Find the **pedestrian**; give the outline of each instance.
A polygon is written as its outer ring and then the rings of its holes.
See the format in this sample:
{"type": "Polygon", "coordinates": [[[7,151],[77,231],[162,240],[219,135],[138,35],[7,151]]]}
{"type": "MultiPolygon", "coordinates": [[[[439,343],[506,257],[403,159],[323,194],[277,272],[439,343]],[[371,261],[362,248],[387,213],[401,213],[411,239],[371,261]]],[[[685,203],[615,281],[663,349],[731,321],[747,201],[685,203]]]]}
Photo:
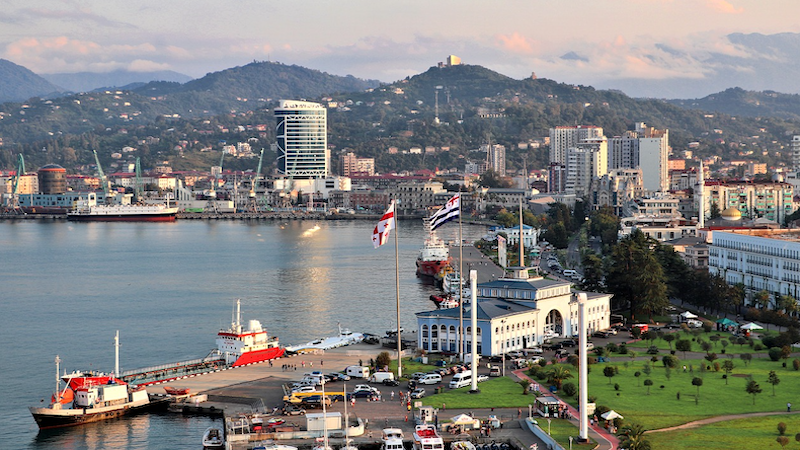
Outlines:
{"type": "Polygon", "coordinates": [[[390,395],[390,399],[393,401],[395,396],[395,392],[393,390],[390,395]]]}
{"type": "Polygon", "coordinates": [[[322,359],[320,362],[320,363],[321,368],[324,364],[324,362],[322,359]]]}
{"type": "Polygon", "coordinates": [[[787,403],[787,412],[791,412],[791,405],[792,407],[791,403],[787,403]]]}
{"type": "Polygon", "coordinates": [[[446,405],[443,401],[442,405],[442,409],[443,411],[446,410],[446,405]]]}
{"type": "Polygon", "coordinates": [[[518,419],[521,418],[521,414],[522,414],[521,408],[518,408],[518,419]]]}

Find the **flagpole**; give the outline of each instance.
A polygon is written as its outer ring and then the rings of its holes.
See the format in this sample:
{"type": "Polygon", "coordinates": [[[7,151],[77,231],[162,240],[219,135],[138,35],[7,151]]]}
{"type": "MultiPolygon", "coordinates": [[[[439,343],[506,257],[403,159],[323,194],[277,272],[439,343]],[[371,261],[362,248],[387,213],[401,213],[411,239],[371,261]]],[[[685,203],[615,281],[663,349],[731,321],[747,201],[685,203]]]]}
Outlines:
{"type": "Polygon", "coordinates": [[[461,205],[463,199],[460,198],[460,191],[459,194],[459,331],[458,336],[459,340],[458,344],[459,348],[459,360],[463,362],[464,360],[464,341],[463,318],[463,305],[465,300],[463,286],[463,246],[462,223],[462,210],[461,205]]]}
{"type": "Polygon", "coordinates": [[[519,262],[520,260],[519,267],[525,267],[524,258],[524,254],[523,231],[523,215],[522,202],[522,198],[520,198],[519,205],[519,262]]]}
{"type": "Polygon", "coordinates": [[[395,215],[394,219],[395,233],[394,232],[395,240],[395,252],[396,274],[396,294],[397,344],[398,358],[397,377],[398,379],[402,377],[402,344],[401,337],[400,314],[400,292],[399,269],[399,257],[398,234],[399,230],[396,203],[395,206],[395,215]]]}

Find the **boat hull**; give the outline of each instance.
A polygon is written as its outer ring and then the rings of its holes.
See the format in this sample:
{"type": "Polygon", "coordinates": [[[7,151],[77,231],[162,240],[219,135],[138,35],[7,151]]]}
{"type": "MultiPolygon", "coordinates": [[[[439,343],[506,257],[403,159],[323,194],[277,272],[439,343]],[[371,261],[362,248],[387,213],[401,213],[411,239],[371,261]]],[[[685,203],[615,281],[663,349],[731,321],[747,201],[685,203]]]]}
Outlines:
{"type": "Polygon", "coordinates": [[[279,347],[272,348],[244,353],[230,366],[233,367],[237,367],[250,364],[262,362],[282,357],[286,349],[279,347]]]}
{"type": "Polygon", "coordinates": [[[31,407],[30,410],[33,417],[40,429],[49,429],[78,426],[90,423],[114,419],[124,416],[142,413],[155,409],[160,406],[166,405],[165,401],[144,401],[97,408],[73,409],[61,409],[41,408],[31,407]]]}
{"type": "Polygon", "coordinates": [[[176,220],[176,216],[173,212],[168,214],[122,214],[114,215],[68,214],[67,216],[69,220],[81,222],[173,222],[176,220]]]}
{"type": "Polygon", "coordinates": [[[450,264],[450,260],[449,258],[445,260],[434,260],[424,261],[418,259],[416,263],[417,269],[417,275],[422,276],[429,277],[433,278],[445,268],[450,264]]]}

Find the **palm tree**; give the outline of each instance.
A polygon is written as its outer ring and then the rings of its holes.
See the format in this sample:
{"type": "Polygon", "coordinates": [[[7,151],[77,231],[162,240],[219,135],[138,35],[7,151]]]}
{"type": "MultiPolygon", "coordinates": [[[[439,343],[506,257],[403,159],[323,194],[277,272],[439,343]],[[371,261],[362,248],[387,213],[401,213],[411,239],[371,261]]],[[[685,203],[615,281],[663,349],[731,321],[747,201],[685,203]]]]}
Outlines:
{"type": "Polygon", "coordinates": [[[559,364],[553,366],[547,374],[548,378],[548,382],[554,384],[559,391],[562,386],[563,381],[573,377],[570,371],[566,366],[559,364]]]}
{"type": "Polygon", "coordinates": [[[644,434],[645,430],[640,424],[632,423],[621,428],[618,434],[620,441],[619,447],[629,450],[651,450],[651,443],[645,439],[644,434]]]}

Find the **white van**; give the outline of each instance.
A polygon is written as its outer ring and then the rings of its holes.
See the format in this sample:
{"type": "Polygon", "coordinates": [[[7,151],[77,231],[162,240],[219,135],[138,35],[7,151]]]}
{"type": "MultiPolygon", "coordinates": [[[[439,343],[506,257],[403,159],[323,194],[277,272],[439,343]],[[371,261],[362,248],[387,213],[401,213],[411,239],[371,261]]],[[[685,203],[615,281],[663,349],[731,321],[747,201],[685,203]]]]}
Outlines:
{"type": "Polygon", "coordinates": [[[394,380],[394,374],[391,372],[375,372],[370,376],[368,381],[372,383],[382,383],[386,380],[394,380]]]}
{"type": "Polygon", "coordinates": [[[566,277],[568,277],[572,278],[577,276],[577,272],[574,270],[568,269],[563,271],[563,275],[566,277]]]}
{"type": "Polygon", "coordinates": [[[362,378],[368,378],[370,374],[369,373],[369,368],[361,366],[348,366],[345,370],[345,374],[351,377],[362,378]]]}
{"type": "Polygon", "coordinates": [[[456,389],[468,386],[471,384],[472,374],[471,370],[467,370],[462,372],[455,374],[449,384],[449,389],[456,389]]]}
{"type": "Polygon", "coordinates": [[[316,385],[322,385],[324,379],[324,375],[318,372],[314,372],[312,373],[305,373],[301,382],[312,382],[316,385]]]}
{"type": "Polygon", "coordinates": [[[437,384],[441,382],[442,380],[441,376],[437,374],[426,374],[425,376],[421,377],[418,381],[419,384],[424,384],[428,385],[437,384]]]}

